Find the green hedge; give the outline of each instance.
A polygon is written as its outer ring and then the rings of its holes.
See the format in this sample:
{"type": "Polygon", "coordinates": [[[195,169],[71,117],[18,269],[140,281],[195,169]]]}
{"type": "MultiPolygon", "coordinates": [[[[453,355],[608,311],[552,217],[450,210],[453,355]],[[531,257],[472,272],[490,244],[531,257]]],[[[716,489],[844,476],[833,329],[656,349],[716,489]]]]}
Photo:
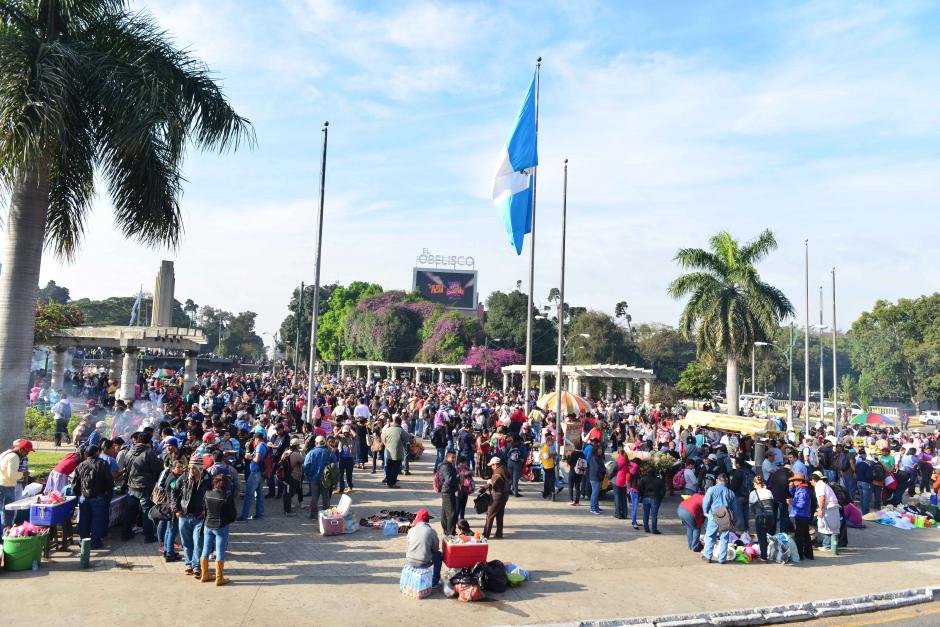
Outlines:
{"type": "MultiPolygon", "coordinates": [[[[26,410],[24,426],[24,435],[32,438],[53,439],[55,430],[55,420],[53,414],[47,411],[43,411],[33,407],[28,407],[26,410]]],[[[80,416],[73,412],[72,418],[70,420],[67,429],[69,436],[81,420],[80,416]]]]}

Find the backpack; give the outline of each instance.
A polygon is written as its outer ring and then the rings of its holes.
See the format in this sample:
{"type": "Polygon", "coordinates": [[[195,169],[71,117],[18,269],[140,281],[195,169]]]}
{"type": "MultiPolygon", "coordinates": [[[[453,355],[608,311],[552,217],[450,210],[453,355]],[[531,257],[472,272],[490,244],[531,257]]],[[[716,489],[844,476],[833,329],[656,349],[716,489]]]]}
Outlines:
{"type": "Polygon", "coordinates": [[[439,426],[432,431],[431,441],[433,445],[437,448],[442,448],[446,447],[447,443],[447,436],[445,428],[443,426],[439,426]]]}
{"type": "Polygon", "coordinates": [[[843,507],[851,502],[848,493],[843,486],[837,483],[830,484],[830,486],[837,498],[839,505],[843,507]]]}
{"type": "Polygon", "coordinates": [[[436,493],[441,493],[443,485],[440,476],[440,468],[438,471],[434,473],[433,478],[433,488],[436,493]]]}
{"type": "Polygon", "coordinates": [[[522,462],[522,457],[521,453],[517,447],[513,447],[510,451],[508,457],[509,461],[516,463],[522,462]]]}
{"type": "Polygon", "coordinates": [[[872,475],[873,481],[878,481],[882,482],[885,480],[887,473],[885,468],[883,464],[879,461],[875,460],[872,464],[872,475]]]}
{"type": "Polygon", "coordinates": [[[274,468],[272,450],[270,445],[266,445],[266,453],[261,463],[262,475],[265,479],[273,477],[274,468]]]}
{"type": "Polygon", "coordinates": [[[686,482],[684,476],[684,470],[680,470],[675,473],[673,478],[672,483],[673,490],[684,490],[686,486],[686,482]]]}
{"type": "Polygon", "coordinates": [[[292,467],[290,461],[290,455],[281,459],[277,465],[276,474],[277,479],[284,481],[288,480],[292,474],[292,467]]]}
{"type": "Polygon", "coordinates": [[[582,456],[576,461],[575,466],[575,474],[584,475],[587,471],[588,464],[586,459],[582,456]]]}
{"type": "Polygon", "coordinates": [[[325,466],[321,481],[321,486],[325,489],[330,490],[338,484],[340,475],[339,466],[334,462],[330,462],[325,466]]]}
{"type": "Polygon", "coordinates": [[[605,465],[605,470],[608,477],[612,477],[616,474],[617,470],[617,464],[615,460],[609,460],[605,465]]]}
{"type": "Polygon", "coordinates": [[[468,471],[461,482],[460,489],[460,493],[468,495],[476,492],[475,481],[472,475],[468,471]]]}

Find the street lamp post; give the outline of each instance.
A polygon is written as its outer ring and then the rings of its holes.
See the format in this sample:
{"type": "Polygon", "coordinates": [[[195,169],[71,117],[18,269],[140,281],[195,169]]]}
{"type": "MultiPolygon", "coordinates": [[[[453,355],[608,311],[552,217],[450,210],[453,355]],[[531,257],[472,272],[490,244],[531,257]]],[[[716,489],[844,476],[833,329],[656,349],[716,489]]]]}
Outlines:
{"type": "Polygon", "coordinates": [[[488,343],[491,339],[495,342],[500,342],[502,338],[489,338],[487,335],[485,338],[482,364],[483,374],[483,387],[486,388],[487,384],[487,359],[488,343]]]}
{"type": "Polygon", "coordinates": [[[292,386],[296,386],[297,382],[299,367],[299,353],[300,333],[303,310],[303,305],[305,285],[302,281],[300,287],[298,309],[298,313],[295,319],[295,327],[294,331],[295,337],[294,354],[293,367],[292,386]]]}

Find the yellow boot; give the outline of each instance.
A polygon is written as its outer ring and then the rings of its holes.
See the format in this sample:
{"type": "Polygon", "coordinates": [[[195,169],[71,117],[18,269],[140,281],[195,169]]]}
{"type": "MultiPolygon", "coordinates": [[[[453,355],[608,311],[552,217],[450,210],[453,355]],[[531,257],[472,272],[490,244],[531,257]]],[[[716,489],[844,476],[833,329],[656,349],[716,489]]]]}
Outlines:
{"type": "Polygon", "coordinates": [[[230,580],[224,578],[224,560],[218,561],[217,559],[216,564],[215,577],[215,581],[217,586],[221,586],[227,584],[230,580]]]}
{"type": "Polygon", "coordinates": [[[211,576],[209,572],[209,562],[208,558],[200,558],[200,571],[201,575],[200,580],[202,582],[209,582],[212,580],[211,576]]]}

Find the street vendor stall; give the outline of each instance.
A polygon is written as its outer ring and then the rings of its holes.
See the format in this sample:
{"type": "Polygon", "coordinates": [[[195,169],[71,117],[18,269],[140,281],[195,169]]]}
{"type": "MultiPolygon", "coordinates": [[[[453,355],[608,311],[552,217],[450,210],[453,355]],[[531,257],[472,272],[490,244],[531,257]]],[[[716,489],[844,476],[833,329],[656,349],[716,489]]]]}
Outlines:
{"type": "Polygon", "coordinates": [[[680,427],[691,427],[696,426],[721,431],[728,431],[744,435],[759,437],[779,435],[783,434],[776,427],[772,421],[756,418],[743,417],[696,410],[690,410],[684,418],[675,423],[680,427]]]}

